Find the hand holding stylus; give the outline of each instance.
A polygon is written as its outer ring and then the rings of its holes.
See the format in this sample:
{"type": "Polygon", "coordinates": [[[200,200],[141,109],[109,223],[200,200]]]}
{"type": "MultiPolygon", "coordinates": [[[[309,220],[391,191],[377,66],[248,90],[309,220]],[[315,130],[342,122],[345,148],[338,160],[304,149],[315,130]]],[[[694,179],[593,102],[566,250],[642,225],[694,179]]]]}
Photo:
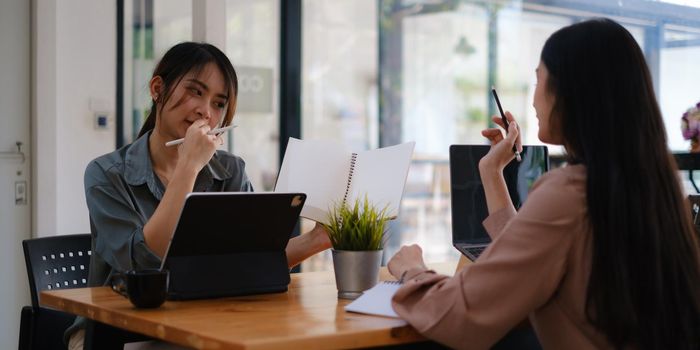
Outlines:
{"type": "MultiPolygon", "coordinates": [[[[503,127],[506,131],[506,133],[508,133],[509,125],[508,119],[507,119],[502,107],[498,96],[496,91],[494,87],[492,85],[491,89],[499,111],[501,116],[502,124],[503,122],[503,127]]],[[[515,155],[517,161],[520,162],[521,160],[521,156],[517,148],[517,145],[513,144],[513,151],[515,155]]]]}

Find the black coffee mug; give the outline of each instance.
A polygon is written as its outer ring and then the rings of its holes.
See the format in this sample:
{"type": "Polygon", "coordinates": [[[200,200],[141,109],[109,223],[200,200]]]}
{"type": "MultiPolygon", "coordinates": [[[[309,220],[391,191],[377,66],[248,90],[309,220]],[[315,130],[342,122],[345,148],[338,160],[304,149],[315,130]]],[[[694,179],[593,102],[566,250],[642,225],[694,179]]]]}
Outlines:
{"type": "Polygon", "coordinates": [[[144,269],[140,270],[132,270],[115,274],[112,279],[112,289],[118,293],[128,298],[133,305],[138,308],[156,308],[162,305],[166,299],[169,280],[169,274],[167,270],[151,269],[144,269]]]}

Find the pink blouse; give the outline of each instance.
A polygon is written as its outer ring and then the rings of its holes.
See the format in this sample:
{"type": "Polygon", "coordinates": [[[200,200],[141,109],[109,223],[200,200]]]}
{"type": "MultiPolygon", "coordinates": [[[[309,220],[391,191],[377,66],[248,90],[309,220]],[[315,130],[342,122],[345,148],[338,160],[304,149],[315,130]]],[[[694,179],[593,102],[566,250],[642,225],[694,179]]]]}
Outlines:
{"type": "Polygon", "coordinates": [[[519,213],[506,208],[492,214],[483,223],[493,241],[476,262],[468,265],[451,278],[428,271],[415,269],[407,272],[405,285],[394,295],[393,306],[396,312],[425,336],[454,348],[487,349],[528,316],[544,349],[603,349],[612,348],[604,336],[588,322],[584,310],[592,249],[592,234],[588,226],[585,194],[586,182],[585,168],[580,164],[552,170],[537,181],[519,213]]]}

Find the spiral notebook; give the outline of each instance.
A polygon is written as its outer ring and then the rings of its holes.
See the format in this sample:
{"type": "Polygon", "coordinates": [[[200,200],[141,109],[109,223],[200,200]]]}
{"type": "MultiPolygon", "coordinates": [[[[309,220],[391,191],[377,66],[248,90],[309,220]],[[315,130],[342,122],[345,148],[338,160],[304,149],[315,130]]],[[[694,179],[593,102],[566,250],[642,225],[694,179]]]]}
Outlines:
{"type": "Polygon", "coordinates": [[[349,304],[345,306],[345,310],[349,312],[362,313],[366,314],[398,318],[399,317],[392,308],[391,303],[392,297],[401,286],[401,283],[397,281],[385,281],[379,283],[370,289],[366,291],[359,297],[349,304]]]}
{"type": "Polygon", "coordinates": [[[327,222],[329,208],[341,203],[353,204],[356,199],[364,200],[365,194],[371,203],[378,208],[389,207],[388,214],[394,217],[398,215],[415,141],[373,150],[353,152],[346,149],[339,143],[327,140],[301,140],[290,137],[275,188],[274,192],[299,192],[307,194],[307,199],[300,215],[318,222],[327,222]]]}

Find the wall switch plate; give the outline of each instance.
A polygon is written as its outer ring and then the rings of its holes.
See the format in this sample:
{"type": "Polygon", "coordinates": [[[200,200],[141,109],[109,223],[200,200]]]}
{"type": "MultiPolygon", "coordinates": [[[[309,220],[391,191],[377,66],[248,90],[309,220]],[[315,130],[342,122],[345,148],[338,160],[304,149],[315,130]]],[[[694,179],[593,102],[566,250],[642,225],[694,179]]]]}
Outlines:
{"type": "Polygon", "coordinates": [[[26,205],[27,203],[27,182],[25,181],[16,181],[15,184],[15,204],[18,205],[26,205]]]}
{"type": "Polygon", "coordinates": [[[111,117],[108,112],[95,112],[94,115],[94,128],[97,130],[109,130],[112,124],[111,117]]]}

